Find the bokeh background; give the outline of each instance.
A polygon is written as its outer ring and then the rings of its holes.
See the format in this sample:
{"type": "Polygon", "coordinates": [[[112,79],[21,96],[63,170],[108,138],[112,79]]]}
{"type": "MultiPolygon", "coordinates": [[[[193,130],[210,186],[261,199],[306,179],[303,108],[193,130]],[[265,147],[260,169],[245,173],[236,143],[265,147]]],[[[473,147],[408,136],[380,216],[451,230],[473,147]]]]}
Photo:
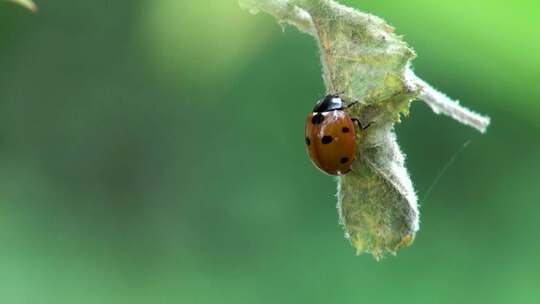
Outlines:
{"type": "Polygon", "coordinates": [[[272,17],[262,14],[254,16],[240,9],[235,1],[156,0],[152,1],[38,1],[41,10],[35,15],[8,2],[0,2],[0,303],[236,303],[540,303],[540,40],[540,9],[537,1],[434,1],[420,0],[398,1],[359,0],[343,2],[385,18],[416,49],[415,72],[468,107],[490,115],[494,121],[486,136],[433,113],[422,102],[414,102],[409,116],[396,128],[421,204],[421,227],[414,245],[378,263],[369,255],[357,256],[344,238],[335,209],[335,181],[314,169],[304,152],[303,118],[324,91],[315,40],[287,26],[284,31],[272,17]],[[437,176],[453,156],[455,160],[426,195],[437,176]]]}

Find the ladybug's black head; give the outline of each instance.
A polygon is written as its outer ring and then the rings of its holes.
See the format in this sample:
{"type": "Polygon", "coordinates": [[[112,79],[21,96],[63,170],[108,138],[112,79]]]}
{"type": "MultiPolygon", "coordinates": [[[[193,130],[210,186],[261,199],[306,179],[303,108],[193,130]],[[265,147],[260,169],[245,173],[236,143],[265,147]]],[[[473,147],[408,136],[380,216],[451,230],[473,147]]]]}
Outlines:
{"type": "Polygon", "coordinates": [[[313,112],[329,112],[335,110],[339,110],[343,109],[343,101],[339,95],[335,94],[327,94],[323,99],[319,100],[313,109],[313,112]]]}

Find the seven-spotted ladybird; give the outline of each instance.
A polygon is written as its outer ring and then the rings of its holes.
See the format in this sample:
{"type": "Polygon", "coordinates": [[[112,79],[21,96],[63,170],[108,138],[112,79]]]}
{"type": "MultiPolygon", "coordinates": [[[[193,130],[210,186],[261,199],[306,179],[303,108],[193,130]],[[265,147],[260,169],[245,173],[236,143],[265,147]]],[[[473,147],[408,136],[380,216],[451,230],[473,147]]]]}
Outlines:
{"type": "Polygon", "coordinates": [[[359,121],[350,117],[344,110],[355,103],[345,106],[341,97],[336,94],[328,94],[315,105],[312,113],[307,116],[305,127],[305,141],[308,154],[315,166],[327,174],[332,175],[342,175],[351,171],[353,162],[356,156],[356,146],[355,129],[353,121],[356,121],[361,129],[363,129],[359,121]]]}

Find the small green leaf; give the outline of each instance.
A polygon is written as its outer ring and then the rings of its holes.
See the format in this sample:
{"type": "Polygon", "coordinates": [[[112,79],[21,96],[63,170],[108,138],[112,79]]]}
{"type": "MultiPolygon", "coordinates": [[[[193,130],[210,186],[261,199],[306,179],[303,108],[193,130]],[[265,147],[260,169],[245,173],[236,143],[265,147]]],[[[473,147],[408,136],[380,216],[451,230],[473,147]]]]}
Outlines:
{"type": "Polygon", "coordinates": [[[20,5],[24,7],[33,12],[35,12],[37,11],[37,7],[35,3],[31,0],[7,0],[20,5]]]}

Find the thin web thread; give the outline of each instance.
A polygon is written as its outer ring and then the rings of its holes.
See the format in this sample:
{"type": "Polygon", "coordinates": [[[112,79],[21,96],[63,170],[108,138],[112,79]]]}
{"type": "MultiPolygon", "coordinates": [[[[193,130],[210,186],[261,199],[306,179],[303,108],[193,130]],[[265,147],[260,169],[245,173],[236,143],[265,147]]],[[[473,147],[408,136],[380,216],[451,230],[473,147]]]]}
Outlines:
{"type": "Polygon", "coordinates": [[[426,192],[422,200],[425,203],[427,199],[430,195],[432,191],[441,178],[452,164],[453,164],[459,154],[461,154],[468,146],[472,140],[473,139],[468,139],[453,155],[446,163],[443,167],[439,172],[426,192]]]}

